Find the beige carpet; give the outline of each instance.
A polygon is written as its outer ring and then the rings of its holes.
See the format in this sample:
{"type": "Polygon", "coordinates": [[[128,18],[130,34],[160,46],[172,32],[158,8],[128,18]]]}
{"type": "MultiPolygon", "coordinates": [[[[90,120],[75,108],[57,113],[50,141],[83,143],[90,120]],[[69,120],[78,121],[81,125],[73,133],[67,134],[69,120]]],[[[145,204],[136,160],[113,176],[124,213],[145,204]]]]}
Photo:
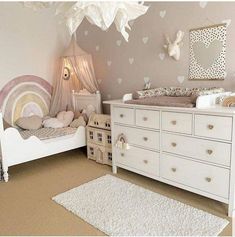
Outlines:
{"type": "MultiPolygon", "coordinates": [[[[51,200],[51,198],[57,194],[78,186],[103,175],[111,173],[111,167],[100,165],[92,161],[86,159],[84,154],[80,150],[76,150],[20,165],[10,168],[10,179],[9,183],[0,182],[0,235],[102,235],[104,234],[51,200]]],[[[119,169],[118,176],[146,188],[172,198],[232,221],[226,217],[227,209],[227,205],[170,186],[121,169],[119,169]]],[[[220,235],[231,235],[233,230],[230,223],[220,235]]]]}

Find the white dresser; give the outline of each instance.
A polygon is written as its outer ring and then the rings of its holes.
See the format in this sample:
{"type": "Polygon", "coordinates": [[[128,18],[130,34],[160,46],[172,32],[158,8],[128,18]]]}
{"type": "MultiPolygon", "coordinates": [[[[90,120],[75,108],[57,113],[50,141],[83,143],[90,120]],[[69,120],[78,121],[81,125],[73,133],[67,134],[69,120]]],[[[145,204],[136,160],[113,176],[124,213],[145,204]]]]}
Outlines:
{"type": "Polygon", "coordinates": [[[208,197],[229,204],[228,213],[231,217],[235,207],[234,201],[235,165],[235,130],[234,125],[235,113],[235,109],[219,107],[206,109],[162,107],[125,104],[120,100],[103,102],[111,105],[112,134],[113,150],[113,172],[117,173],[117,166],[174,186],[208,197]],[[123,133],[126,137],[131,149],[125,150],[120,149],[115,146],[118,136],[123,133]]]}

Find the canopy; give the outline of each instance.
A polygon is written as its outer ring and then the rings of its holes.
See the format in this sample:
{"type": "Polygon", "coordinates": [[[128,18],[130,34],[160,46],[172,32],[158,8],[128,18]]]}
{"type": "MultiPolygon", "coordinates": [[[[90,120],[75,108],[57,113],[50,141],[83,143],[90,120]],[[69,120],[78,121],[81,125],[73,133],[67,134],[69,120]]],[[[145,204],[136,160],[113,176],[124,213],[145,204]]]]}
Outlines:
{"type": "Polygon", "coordinates": [[[69,47],[66,50],[63,55],[60,59],[60,67],[59,74],[55,78],[53,84],[53,91],[50,109],[50,115],[54,116],[60,111],[70,109],[68,110],[73,110],[72,103],[72,90],[77,91],[81,89],[86,89],[91,93],[95,93],[98,89],[98,85],[95,76],[93,64],[91,55],[86,52],[79,47],[76,42],[75,37],[72,37],[69,47]]]}

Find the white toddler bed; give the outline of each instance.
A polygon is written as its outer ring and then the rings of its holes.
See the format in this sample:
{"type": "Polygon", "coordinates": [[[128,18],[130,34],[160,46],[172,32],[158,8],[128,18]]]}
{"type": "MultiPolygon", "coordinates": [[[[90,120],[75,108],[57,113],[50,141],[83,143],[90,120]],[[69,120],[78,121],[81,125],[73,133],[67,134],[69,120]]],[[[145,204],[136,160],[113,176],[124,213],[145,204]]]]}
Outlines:
{"type": "MultiPolygon", "coordinates": [[[[19,130],[13,127],[8,128],[4,130],[3,119],[3,115],[0,111],[0,136],[2,159],[2,163],[3,177],[6,183],[9,178],[8,172],[8,168],[14,165],[34,160],[55,154],[74,149],[86,146],[86,134],[85,127],[81,126],[71,133],[70,134],[44,140],[39,138],[35,136],[31,136],[25,139],[21,136],[19,130]]],[[[89,100],[84,99],[82,95],[73,99],[74,103],[81,105],[80,109],[84,108],[88,105],[93,105],[98,113],[100,110],[100,101],[100,94],[93,94],[89,96],[89,100]],[[79,104],[79,100],[83,100],[81,104],[79,104]]]]}

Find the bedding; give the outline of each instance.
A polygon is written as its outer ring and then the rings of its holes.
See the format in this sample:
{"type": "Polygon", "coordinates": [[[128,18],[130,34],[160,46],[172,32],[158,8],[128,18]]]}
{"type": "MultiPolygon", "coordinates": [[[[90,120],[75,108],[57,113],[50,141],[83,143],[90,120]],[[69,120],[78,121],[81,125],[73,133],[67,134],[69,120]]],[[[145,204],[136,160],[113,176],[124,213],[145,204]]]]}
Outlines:
{"type": "Polygon", "coordinates": [[[57,119],[61,122],[63,123],[63,127],[68,127],[73,120],[74,117],[74,113],[71,111],[62,111],[57,114],[57,119]]]}
{"type": "Polygon", "coordinates": [[[63,136],[68,135],[74,134],[77,130],[77,128],[67,127],[65,128],[41,128],[37,130],[20,130],[19,132],[23,139],[27,139],[31,136],[35,136],[39,138],[40,140],[44,140],[54,138],[63,136]]]}
{"type": "Polygon", "coordinates": [[[154,97],[148,97],[144,98],[125,101],[125,103],[130,104],[148,105],[159,106],[182,107],[190,108],[195,107],[195,101],[194,97],[186,96],[177,97],[173,96],[156,96],[154,97]]]}
{"type": "Polygon", "coordinates": [[[70,125],[70,127],[74,128],[78,128],[80,126],[84,126],[85,128],[86,124],[86,123],[83,116],[81,116],[77,119],[73,120],[73,121],[70,125]]]}

